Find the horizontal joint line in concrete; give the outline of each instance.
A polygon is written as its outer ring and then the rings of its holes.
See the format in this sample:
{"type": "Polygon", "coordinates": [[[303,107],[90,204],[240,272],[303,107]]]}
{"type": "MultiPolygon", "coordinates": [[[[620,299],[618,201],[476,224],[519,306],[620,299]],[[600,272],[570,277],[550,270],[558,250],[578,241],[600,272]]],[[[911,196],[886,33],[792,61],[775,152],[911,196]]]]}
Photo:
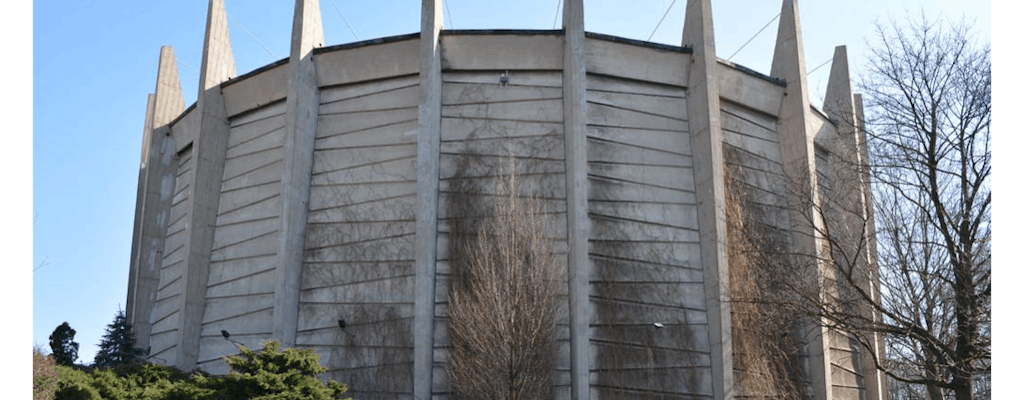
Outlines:
{"type": "MultiPolygon", "coordinates": [[[[608,128],[630,130],[665,132],[684,134],[688,135],[690,131],[686,130],[664,129],[660,128],[644,127],[620,125],[611,125],[588,120],[586,124],[587,128],[595,127],[596,128],[608,128]]],[[[588,138],[595,137],[591,135],[588,135],[588,138]]]]}
{"type": "Polygon", "coordinates": [[[311,225],[315,226],[320,225],[346,225],[361,224],[398,223],[404,223],[415,222],[415,218],[397,219],[385,219],[363,220],[350,220],[338,221],[316,222],[308,222],[307,225],[311,225]]]}
{"type": "Polygon", "coordinates": [[[241,190],[256,188],[261,186],[265,186],[278,184],[282,183],[280,178],[264,182],[260,182],[238,187],[233,187],[229,189],[221,189],[220,194],[228,193],[241,190]]]}
{"type": "Polygon", "coordinates": [[[160,270],[162,271],[169,268],[175,267],[184,262],[183,258],[172,262],[168,264],[165,264],[161,265],[160,270]]]}
{"type": "Polygon", "coordinates": [[[276,251],[274,252],[248,255],[236,257],[226,258],[219,258],[211,257],[211,264],[220,263],[224,263],[243,260],[252,259],[262,257],[276,256],[277,255],[276,251]]]}
{"type": "MultiPolygon", "coordinates": [[[[491,158],[508,159],[508,154],[490,154],[468,153],[446,152],[441,152],[440,156],[459,157],[468,157],[491,158]]],[[[522,155],[516,155],[516,160],[529,161],[539,161],[557,163],[561,163],[565,160],[561,158],[544,157],[523,155],[522,155]]],[[[564,171],[559,171],[555,171],[547,174],[555,174],[564,173],[564,171]]],[[[452,178],[445,178],[441,180],[449,180],[452,178]]],[[[477,178],[481,178],[484,176],[478,176],[477,178]]]]}
{"type": "MultiPolygon", "coordinates": [[[[622,298],[616,298],[608,296],[604,296],[597,294],[593,294],[588,297],[592,302],[601,301],[610,303],[625,304],[665,308],[680,310],[691,311],[706,312],[706,309],[701,309],[679,305],[661,304],[647,301],[633,300],[622,298]]],[[[638,322],[635,324],[643,324],[642,322],[638,322]]],[[[594,292],[601,292],[598,290],[594,290],[594,292]]]]}
{"type": "Polygon", "coordinates": [[[398,111],[408,110],[412,111],[414,110],[418,110],[418,106],[405,106],[403,107],[384,108],[376,109],[357,110],[349,111],[325,112],[319,113],[319,117],[340,116],[348,116],[360,114],[379,113],[391,112],[398,111]]]}
{"type": "Polygon", "coordinates": [[[283,162],[283,160],[279,158],[274,160],[269,163],[258,166],[250,170],[228,177],[224,177],[222,183],[226,183],[232,180],[246,175],[257,171],[261,169],[264,169],[283,162]]]}
{"type": "MultiPolygon", "coordinates": [[[[596,135],[588,134],[586,137],[587,143],[591,142],[607,144],[612,144],[658,152],[681,157],[687,158],[692,160],[693,157],[691,153],[686,153],[660,148],[656,148],[648,146],[644,146],[633,143],[610,139],[596,135]]],[[[632,128],[623,128],[628,130],[632,130],[632,128]]]]}
{"type": "MultiPolygon", "coordinates": [[[[604,166],[615,166],[634,167],[641,168],[646,167],[669,168],[680,170],[679,173],[685,173],[693,170],[693,166],[684,164],[669,164],[647,163],[626,162],[622,162],[610,160],[588,160],[587,165],[589,167],[593,166],[597,167],[604,166]]],[[[690,156],[686,155],[677,155],[680,157],[684,157],[690,160],[690,156]]]]}
{"type": "MultiPolygon", "coordinates": [[[[225,210],[218,213],[218,220],[221,217],[246,208],[268,201],[280,196],[280,193],[275,193],[270,195],[263,198],[252,201],[231,209],[225,210]]],[[[235,223],[219,224],[216,225],[217,227],[234,225],[235,224],[273,218],[277,218],[279,216],[273,215],[274,216],[260,217],[253,220],[243,221],[235,223]]]]}
{"type": "Polygon", "coordinates": [[[591,258],[612,260],[622,262],[645,264],[656,266],[680,269],[688,270],[698,272],[703,270],[702,268],[685,265],[666,264],[666,263],[647,260],[634,259],[623,257],[596,253],[592,251],[588,254],[591,258]]]}
{"type": "Polygon", "coordinates": [[[330,206],[321,208],[313,209],[309,209],[309,213],[319,212],[355,206],[372,203],[398,199],[410,197],[415,197],[416,193],[412,191],[411,193],[372,199],[363,201],[343,204],[335,205],[330,206]]]}
{"type": "MultiPolygon", "coordinates": [[[[177,344],[173,344],[168,347],[158,351],[147,357],[151,359],[156,357],[164,353],[177,347],[177,344]]],[[[151,333],[151,335],[156,335],[159,333],[151,333]]],[[[165,332],[159,332],[162,333],[167,333],[165,332]]]]}
{"type": "MultiPolygon", "coordinates": [[[[630,388],[607,385],[593,384],[592,382],[591,389],[595,388],[613,391],[630,393],[635,394],[656,394],[672,396],[688,396],[692,398],[696,397],[713,398],[712,394],[692,392],[679,392],[661,391],[636,388],[630,388]]],[[[710,366],[702,367],[703,368],[710,368],[710,366]]]]}
{"type": "Polygon", "coordinates": [[[561,96],[556,97],[546,97],[530,98],[501,100],[486,100],[486,99],[468,102],[451,102],[442,104],[442,111],[446,108],[453,109],[457,109],[461,107],[474,106],[483,106],[487,107],[492,105],[507,104],[530,103],[549,101],[562,100],[561,96]]]}
{"type": "MultiPolygon", "coordinates": [[[[777,128],[773,128],[769,126],[764,125],[759,122],[753,120],[737,113],[736,113],[724,108],[720,110],[723,114],[726,114],[732,117],[751,124],[770,132],[777,133],[777,128]]],[[[768,116],[768,118],[775,119],[775,116],[768,116]]],[[[777,124],[780,121],[776,120],[777,124]]]]}
{"type": "MultiPolygon", "coordinates": [[[[182,275],[179,275],[173,279],[169,282],[162,286],[157,289],[157,293],[161,292],[171,285],[178,281],[182,278],[182,275]]],[[[163,299],[157,299],[154,301],[159,301],[167,299],[165,298],[163,299]]]]}
{"type": "MultiPolygon", "coordinates": [[[[587,87],[587,93],[604,93],[617,94],[634,95],[651,97],[655,97],[686,100],[686,95],[682,92],[678,95],[648,93],[636,91],[631,92],[611,89],[602,89],[591,87],[587,87]]],[[[601,104],[607,104],[605,103],[598,103],[601,104]]],[[[593,101],[588,101],[588,103],[593,101]]]]}
{"type": "Polygon", "coordinates": [[[278,233],[278,229],[274,229],[268,232],[255,236],[251,237],[238,241],[226,243],[218,247],[213,248],[211,251],[211,258],[213,257],[212,253],[214,253],[224,249],[242,244],[271,235],[278,233]]]}
{"type": "Polygon", "coordinates": [[[622,200],[600,199],[590,198],[587,203],[602,203],[613,204],[622,203],[639,204],[662,205],[694,206],[696,206],[696,203],[680,202],[674,202],[652,201],[641,199],[622,200]]]}
{"type": "Polygon", "coordinates": [[[368,264],[381,263],[411,263],[416,260],[409,258],[408,259],[405,258],[401,259],[356,259],[334,260],[305,260],[302,262],[309,264],[355,264],[364,263],[368,264]]]}
{"type": "MultiPolygon", "coordinates": [[[[250,156],[258,154],[271,152],[276,150],[280,150],[284,147],[281,143],[274,146],[261,149],[257,149],[246,153],[236,154],[229,156],[225,156],[225,161],[231,161],[250,156]]],[[[251,170],[248,172],[252,172],[251,170]]]]}
{"type": "Polygon", "coordinates": [[[384,277],[378,277],[374,278],[329,285],[325,285],[304,287],[299,291],[303,292],[309,292],[317,290],[339,288],[380,282],[405,278],[414,277],[416,274],[403,274],[399,275],[384,277]]]}
{"type": "Polygon", "coordinates": [[[587,100],[587,105],[598,105],[612,109],[626,111],[635,113],[645,115],[668,119],[683,122],[688,122],[688,120],[676,116],[660,114],[642,110],[630,108],[597,100],[587,100]]]}
{"type": "Polygon", "coordinates": [[[722,131],[734,134],[740,136],[748,138],[754,139],[771,144],[777,145],[780,143],[776,140],[773,140],[758,136],[745,133],[741,131],[734,130],[732,129],[722,128],[722,131]]]}
{"type": "Polygon", "coordinates": [[[589,369],[593,373],[610,372],[643,371],[652,370],[670,370],[679,369],[710,368],[711,364],[695,364],[693,365],[681,365],[659,366],[648,366],[628,367],[606,368],[589,369]]]}
{"type": "Polygon", "coordinates": [[[280,217],[276,215],[271,215],[273,216],[262,217],[234,222],[231,223],[219,224],[216,225],[217,228],[227,227],[260,222],[270,221],[271,220],[275,220],[280,217]]]}
{"type": "MultiPolygon", "coordinates": [[[[614,340],[612,339],[603,339],[591,338],[591,344],[639,348],[649,348],[653,349],[675,351],[689,353],[694,353],[698,355],[708,355],[711,353],[706,350],[700,350],[662,346],[652,346],[647,343],[632,342],[624,341],[625,339],[614,340]]],[[[673,324],[666,324],[665,326],[669,328],[686,326],[687,325],[673,324]]],[[[657,329],[649,324],[640,324],[646,326],[647,326],[653,329],[657,329]]]]}
{"type": "MultiPolygon", "coordinates": [[[[176,326],[175,328],[172,328],[161,331],[152,332],[151,335],[167,334],[172,333],[177,331],[177,330],[176,326]]],[[[155,326],[156,324],[154,323],[153,325],[155,326]]]]}
{"type": "MultiPolygon", "coordinates": [[[[155,304],[163,302],[174,299],[180,296],[181,294],[180,292],[178,293],[171,294],[165,297],[159,298],[154,301],[155,304]]],[[[173,312],[170,314],[168,314],[168,316],[174,313],[173,312]]]]}
{"type": "MultiPolygon", "coordinates": [[[[269,310],[273,310],[273,305],[270,306],[246,312],[225,317],[213,320],[204,320],[200,326],[204,326],[237,318],[262,312],[269,310]]],[[[273,294],[272,292],[267,294],[273,294]]]]}
{"type": "MultiPolygon", "coordinates": [[[[300,301],[300,305],[327,305],[350,306],[363,306],[367,305],[382,306],[411,306],[415,304],[411,301],[407,302],[346,302],[342,301],[326,302],[300,301]]],[[[412,315],[407,317],[401,317],[379,320],[373,320],[377,322],[385,321],[404,320],[413,319],[412,315]]],[[[353,323],[355,322],[347,324],[347,326],[352,326],[365,325],[369,323],[353,323]]]]}
{"type": "MultiPolygon", "coordinates": [[[[376,129],[419,121],[416,119],[411,119],[409,120],[402,120],[394,122],[362,128],[350,131],[344,131],[321,135],[318,133],[315,142],[318,143],[326,139],[353,134],[364,133],[364,132],[376,129]]],[[[322,122],[319,120],[318,124],[322,122]]]]}
{"type": "MultiPolygon", "coordinates": [[[[363,99],[381,94],[388,93],[419,86],[418,83],[414,83],[403,86],[400,86],[383,90],[361,94],[354,96],[340,98],[320,103],[319,106],[322,107],[326,105],[357,99],[363,99]]],[[[325,90],[321,90],[321,94],[322,92],[325,90]]]]}
{"type": "Polygon", "coordinates": [[[695,190],[689,190],[685,188],[677,188],[643,182],[632,181],[630,180],[601,175],[592,173],[588,173],[586,178],[597,180],[619,182],[662,189],[683,193],[695,194],[695,190]]]}
{"type": "Polygon", "coordinates": [[[505,122],[526,123],[551,124],[559,124],[563,122],[560,120],[531,120],[519,119],[499,118],[495,118],[483,116],[478,116],[446,115],[442,112],[442,119],[457,119],[481,121],[492,121],[505,122]]]}
{"type": "MultiPolygon", "coordinates": [[[[181,199],[171,204],[172,212],[176,207],[184,205],[183,203],[187,202],[192,198],[189,196],[182,196],[181,199]]],[[[182,189],[178,192],[172,197],[178,197],[178,194],[188,190],[191,185],[190,183],[186,183],[182,189]]]]}
{"type": "Polygon", "coordinates": [[[363,182],[357,182],[335,183],[320,184],[312,185],[311,186],[319,188],[347,187],[350,186],[360,186],[372,184],[380,185],[381,184],[388,185],[401,184],[416,183],[416,179],[406,179],[404,180],[379,181],[363,182]]]}
{"type": "MultiPolygon", "coordinates": [[[[234,282],[247,278],[266,273],[272,271],[276,271],[276,266],[271,266],[271,267],[260,270],[254,272],[218,282],[211,283],[207,285],[207,289],[215,288],[215,287],[234,282]]],[[[213,296],[207,295],[207,299],[216,298],[227,298],[237,296],[245,296],[257,294],[266,294],[264,293],[246,293],[248,294],[243,294],[228,296],[213,296]]]]}
{"type": "Polygon", "coordinates": [[[590,238],[589,241],[593,243],[649,243],[672,244],[699,244],[701,241],[693,241],[671,240],[638,240],[616,239],[598,239],[590,238]]]}
{"type": "MultiPolygon", "coordinates": [[[[415,154],[385,159],[382,159],[360,164],[347,165],[343,167],[327,170],[312,173],[313,177],[344,171],[387,163],[397,161],[407,160],[416,158],[415,154]]],[[[362,146],[329,148],[317,149],[320,150],[344,150],[351,149],[384,148],[398,146],[394,144],[388,144],[384,145],[362,146]]],[[[410,145],[415,145],[414,143],[410,145]]]]}
{"type": "Polygon", "coordinates": [[[385,236],[363,240],[356,241],[343,243],[337,243],[324,246],[319,246],[307,247],[306,250],[318,250],[332,248],[342,247],[359,244],[363,244],[377,241],[400,238],[403,237],[414,236],[415,232],[411,233],[407,233],[396,235],[385,236]]]}
{"type": "Polygon", "coordinates": [[[161,260],[166,260],[173,255],[178,251],[184,248],[184,244],[181,244],[170,252],[164,255],[163,259],[161,260]]]}
{"type": "Polygon", "coordinates": [[[253,142],[274,133],[279,132],[285,129],[285,125],[279,126],[281,127],[276,127],[268,131],[261,133],[260,134],[239,142],[232,145],[227,146],[227,151],[229,151],[240,147],[253,142]]]}
{"type": "Polygon", "coordinates": [[[684,226],[674,225],[661,222],[642,220],[617,216],[590,211],[588,212],[588,216],[595,218],[611,221],[628,222],[658,227],[682,230],[688,231],[699,232],[698,228],[684,226]]]}
{"type": "MultiPolygon", "coordinates": [[[[230,128],[232,130],[246,126],[263,122],[276,118],[286,117],[286,113],[282,110],[281,112],[262,117],[249,121],[241,122],[231,125],[230,128]]],[[[265,132],[260,135],[261,136],[284,128],[284,121],[280,121],[281,126],[276,126],[265,132]]],[[[252,111],[259,111],[268,109],[282,102],[277,100],[277,102],[263,106],[252,111]]],[[[231,118],[233,120],[238,120],[243,118],[246,113],[244,114],[237,115],[231,118]]],[[[230,146],[229,149],[235,146],[230,146]]]]}

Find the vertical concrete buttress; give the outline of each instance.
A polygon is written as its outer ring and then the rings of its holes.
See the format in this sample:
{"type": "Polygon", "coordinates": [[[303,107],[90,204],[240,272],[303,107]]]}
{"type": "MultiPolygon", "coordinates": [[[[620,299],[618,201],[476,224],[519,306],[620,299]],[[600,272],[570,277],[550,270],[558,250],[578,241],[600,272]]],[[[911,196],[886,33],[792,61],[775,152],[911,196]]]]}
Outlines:
{"type": "Polygon", "coordinates": [[[308,214],[313,155],[317,126],[319,103],[319,94],[315,64],[313,60],[313,49],[324,45],[324,37],[319,2],[315,0],[295,0],[288,77],[285,132],[283,143],[284,168],[281,184],[281,222],[277,253],[277,281],[273,318],[273,337],[281,340],[282,346],[291,347],[295,345],[298,318],[306,223],[308,214]]]}
{"type": "Polygon", "coordinates": [[[187,371],[194,369],[197,361],[202,321],[205,305],[211,255],[228,139],[230,128],[220,84],[235,76],[234,58],[231,49],[226,13],[223,0],[210,0],[209,4],[196,109],[200,117],[200,130],[195,136],[193,144],[195,176],[189,216],[189,232],[185,240],[186,257],[182,279],[186,286],[180,301],[177,355],[178,368],[187,371]]]}
{"type": "Polygon", "coordinates": [[[151,328],[150,313],[155,302],[160,276],[160,264],[163,258],[164,240],[169,219],[170,206],[176,173],[173,163],[176,155],[173,141],[166,126],[171,120],[181,114],[185,108],[173,48],[169,46],[162,46],[160,52],[155,91],[149,97],[143,137],[143,148],[136,204],[136,223],[133,235],[128,298],[126,304],[126,315],[136,335],[136,347],[146,349],[149,345],[151,328]]]}
{"type": "MultiPolygon", "coordinates": [[[[852,204],[844,204],[846,210],[859,210],[853,222],[845,225],[861,228],[868,238],[867,251],[856,267],[861,270],[856,274],[859,286],[869,288],[869,293],[874,301],[879,301],[877,279],[867,272],[875,265],[876,250],[874,240],[874,229],[871,191],[867,173],[862,167],[868,165],[868,156],[863,126],[863,112],[858,95],[853,94],[850,76],[846,46],[837,46],[834,53],[826,94],[823,106],[825,112],[837,127],[838,140],[843,144],[837,148],[845,153],[839,158],[851,161],[854,168],[845,168],[846,175],[839,178],[849,182],[856,182],[857,196],[842,196],[852,204]]],[[[869,334],[870,348],[860,354],[860,372],[863,376],[868,400],[880,400],[885,396],[884,387],[885,377],[874,366],[874,355],[880,354],[881,336],[874,333],[869,334]]],[[[879,319],[882,317],[873,309],[865,308],[860,311],[870,318],[879,319]]]]}
{"type": "Polygon", "coordinates": [[[441,66],[439,34],[443,24],[442,0],[422,0],[420,52],[417,156],[417,183],[414,274],[415,278],[413,361],[413,398],[419,400],[431,399],[432,387],[436,275],[437,219],[438,212],[440,139],[441,123],[441,66]]]}
{"type": "Polygon", "coordinates": [[[563,55],[563,113],[566,173],[568,269],[569,313],[571,380],[571,398],[575,400],[585,400],[590,398],[591,338],[591,327],[590,280],[591,272],[588,248],[589,238],[588,197],[586,71],[585,60],[586,54],[584,26],[584,9],[583,0],[565,0],[563,12],[563,28],[565,45],[563,55]]]}
{"type": "MultiPolygon", "coordinates": [[[[814,139],[815,132],[811,131],[809,121],[812,110],[809,99],[798,7],[795,0],[783,0],[771,71],[771,76],[784,79],[786,83],[785,94],[779,115],[778,130],[780,150],[784,172],[795,185],[796,192],[790,194],[802,197],[794,200],[794,204],[805,205],[811,209],[793,211],[792,219],[793,245],[797,254],[817,255],[819,238],[814,226],[822,226],[821,216],[813,209],[821,204],[817,181],[814,139]],[[805,215],[813,215],[809,221],[805,215]]],[[[809,321],[806,350],[809,357],[807,369],[814,398],[824,400],[832,399],[831,364],[829,336],[821,321],[809,321]]],[[[817,282],[822,282],[819,275],[817,282]]]]}
{"type": "Polygon", "coordinates": [[[725,214],[724,167],[722,144],[723,138],[720,117],[720,101],[717,82],[717,60],[710,0],[689,0],[687,6],[683,32],[682,45],[692,47],[690,74],[687,80],[687,98],[690,139],[693,158],[701,252],[711,358],[713,394],[715,399],[733,399],[733,363],[729,288],[725,214]]]}
{"type": "MultiPolygon", "coordinates": [[[[868,240],[867,240],[869,267],[877,269],[877,244],[875,236],[876,230],[874,215],[873,196],[872,186],[869,171],[863,170],[861,174],[861,190],[864,200],[864,209],[867,225],[868,240]]],[[[859,145],[858,149],[861,159],[865,164],[870,165],[868,154],[865,119],[862,96],[861,94],[854,94],[854,104],[857,124],[856,133],[859,145]]],[[[887,377],[872,367],[875,376],[867,382],[869,395],[874,391],[878,393],[874,398],[869,396],[869,400],[888,400],[887,377]]],[[[872,349],[880,360],[886,360],[884,336],[877,333],[873,335],[872,349]]],[[[877,302],[880,297],[880,284],[879,277],[876,273],[871,284],[872,296],[877,302]]],[[[872,318],[877,322],[881,322],[882,316],[880,312],[873,312],[872,318]]],[[[871,367],[873,365],[866,362],[875,360],[866,360],[864,365],[871,367]]]]}

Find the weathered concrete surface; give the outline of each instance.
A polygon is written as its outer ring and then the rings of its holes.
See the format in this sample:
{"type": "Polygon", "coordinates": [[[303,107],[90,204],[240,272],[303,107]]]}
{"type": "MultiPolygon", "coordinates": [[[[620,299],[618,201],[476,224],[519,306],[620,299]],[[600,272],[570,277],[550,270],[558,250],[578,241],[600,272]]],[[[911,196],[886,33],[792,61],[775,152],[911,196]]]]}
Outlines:
{"type": "Polygon", "coordinates": [[[433,392],[432,384],[434,337],[434,300],[435,296],[438,198],[439,184],[439,151],[441,131],[441,50],[439,42],[439,32],[443,24],[442,0],[422,0],[421,30],[419,45],[419,101],[418,112],[416,216],[415,255],[415,315],[413,325],[414,338],[413,375],[413,399],[431,399],[433,392]]]}
{"type": "MultiPolygon", "coordinates": [[[[781,13],[771,71],[771,76],[786,80],[786,93],[779,115],[779,138],[783,169],[786,175],[797,182],[797,196],[809,196],[811,201],[802,203],[819,205],[816,158],[814,151],[814,120],[809,99],[798,7],[795,0],[784,0],[781,13]]],[[[808,373],[814,398],[825,400],[832,399],[829,348],[829,336],[819,323],[811,322],[812,327],[808,327],[808,342],[806,348],[808,356],[808,373]]],[[[806,210],[807,214],[815,216],[811,222],[802,216],[800,211],[792,211],[793,241],[794,251],[798,254],[816,254],[818,248],[814,226],[821,226],[820,216],[812,210],[806,210]]]]}
{"type": "Polygon", "coordinates": [[[234,76],[235,70],[223,0],[211,0],[209,5],[198,100],[196,109],[200,116],[200,129],[197,133],[193,147],[195,174],[188,235],[184,245],[187,253],[182,280],[186,286],[180,298],[179,336],[177,368],[187,371],[194,369],[197,361],[208,280],[210,259],[214,236],[214,222],[217,215],[229,129],[224,101],[219,84],[234,76]]]}
{"type": "Polygon", "coordinates": [[[324,41],[319,2],[314,0],[296,0],[294,14],[288,80],[288,94],[286,102],[286,117],[283,156],[284,169],[281,184],[281,198],[280,227],[277,250],[277,284],[275,292],[273,319],[273,337],[280,339],[283,346],[294,347],[299,311],[299,295],[305,246],[305,234],[309,204],[310,184],[314,145],[317,130],[319,99],[316,70],[313,60],[313,48],[322,47],[324,41]]]}
{"type": "Polygon", "coordinates": [[[718,91],[722,99],[751,108],[769,115],[778,115],[785,92],[785,86],[744,72],[733,65],[720,60],[718,60],[716,82],[718,86],[718,91]]]}
{"type": "Polygon", "coordinates": [[[184,110],[184,103],[172,46],[162,46],[160,52],[155,91],[149,98],[143,138],[143,148],[136,205],[135,230],[133,234],[128,300],[126,307],[126,314],[138,338],[136,346],[142,349],[148,348],[151,330],[150,315],[155,301],[160,279],[160,269],[164,247],[164,236],[169,222],[170,201],[173,191],[176,172],[174,142],[168,135],[169,131],[165,128],[160,135],[154,134],[154,130],[163,127],[184,110]]]}
{"type": "Polygon", "coordinates": [[[590,281],[590,262],[588,253],[589,225],[587,202],[587,119],[588,111],[586,99],[586,40],[584,32],[584,6],[582,0],[566,0],[563,12],[563,27],[565,38],[563,73],[563,100],[566,176],[566,193],[568,233],[568,263],[570,351],[572,388],[570,397],[575,400],[585,400],[591,397],[590,372],[592,363],[590,345],[592,334],[589,322],[591,318],[590,281]]]}
{"type": "Polygon", "coordinates": [[[563,41],[556,31],[548,34],[530,34],[498,33],[479,35],[465,35],[443,34],[440,39],[442,52],[442,69],[449,70],[557,70],[562,69],[563,41]]]}
{"type": "MultiPolygon", "coordinates": [[[[709,1],[690,1],[682,47],[653,45],[583,32],[582,1],[570,1],[563,16],[564,36],[556,31],[441,34],[441,1],[425,0],[421,33],[314,50],[317,32],[295,35],[300,53],[224,84],[233,72],[222,3],[212,0],[210,30],[200,98],[195,108],[177,114],[162,143],[150,135],[146,177],[156,173],[154,155],[166,166],[159,185],[140,175],[140,197],[168,194],[166,227],[154,233],[157,272],[147,335],[157,357],[172,364],[224,372],[219,357],[235,351],[218,333],[223,328],[250,347],[272,337],[315,349],[334,380],[356,379],[365,390],[359,395],[445,399],[450,393],[445,374],[452,210],[444,208],[460,156],[477,154],[486,159],[468,177],[478,181],[509,150],[516,152],[523,191],[540,193],[554,221],[555,252],[573,263],[565,300],[573,302],[566,323],[560,323],[556,398],[655,397],[670,393],[729,399],[732,375],[723,214],[722,145],[735,146],[749,157],[749,185],[764,189],[777,183],[783,141],[776,132],[789,126],[813,161],[812,137],[824,142],[842,136],[842,129],[810,106],[789,115],[785,102],[807,94],[795,76],[788,85],[715,58],[709,1]],[[665,324],[665,330],[637,331],[655,322],[665,324]],[[506,86],[498,82],[506,68],[510,78],[506,86]]],[[[312,28],[314,3],[298,0],[295,19],[312,28]]],[[[133,239],[133,260],[144,258],[139,236],[148,232],[144,221],[133,239]]],[[[142,286],[131,287],[130,309],[145,307],[142,286]]],[[[838,392],[850,385],[850,375],[835,374],[838,392]]],[[[797,162],[790,164],[810,173],[819,169],[797,162]]],[[[145,281],[133,268],[131,282],[145,281]]],[[[833,352],[851,351],[838,343],[833,352]]]]}
{"type": "Polygon", "coordinates": [[[288,76],[290,69],[289,63],[283,63],[248,78],[241,77],[222,86],[222,92],[225,99],[227,116],[232,117],[247,111],[257,109],[286,98],[288,91],[288,76]]]}
{"type": "Polygon", "coordinates": [[[683,46],[691,46],[693,59],[688,80],[689,132],[693,155],[701,249],[701,262],[704,273],[704,297],[707,310],[712,372],[712,391],[715,399],[733,399],[733,374],[731,325],[726,232],[724,209],[724,169],[722,147],[723,137],[720,118],[720,96],[716,82],[718,66],[715,48],[710,0],[690,0],[687,5],[683,34],[683,46]]]}
{"type": "Polygon", "coordinates": [[[615,42],[598,38],[587,38],[585,48],[585,61],[587,72],[628,78],[683,87],[687,84],[685,80],[689,72],[689,55],[680,50],[674,51],[615,42]]]}
{"type": "Polygon", "coordinates": [[[417,56],[420,52],[420,39],[414,37],[387,43],[366,45],[341,51],[326,52],[318,54],[315,58],[318,83],[320,87],[346,84],[405,75],[414,75],[418,73],[419,60],[417,56]]]}

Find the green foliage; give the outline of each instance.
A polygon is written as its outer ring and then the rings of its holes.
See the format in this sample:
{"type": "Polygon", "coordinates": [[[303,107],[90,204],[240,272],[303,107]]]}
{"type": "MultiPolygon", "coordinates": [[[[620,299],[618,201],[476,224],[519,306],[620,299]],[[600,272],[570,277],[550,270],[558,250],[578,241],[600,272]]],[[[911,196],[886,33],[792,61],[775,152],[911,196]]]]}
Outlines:
{"type": "Polygon", "coordinates": [[[33,349],[33,400],[50,400],[54,399],[58,381],[58,374],[56,364],[53,358],[44,355],[41,349],[33,349]]]}
{"type": "Polygon", "coordinates": [[[139,349],[135,348],[135,340],[131,325],[127,321],[125,313],[122,309],[118,311],[113,322],[106,327],[106,331],[99,344],[99,350],[96,355],[94,361],[94,366],[100,368],[107,368],[130,363],[137,360],[144,353],[139,349]]]}
{"type": "Polygon", "coordinates": [[[78,357],[77,355],[79,347],[78,343],[74,341],[74,337],[77,332],[66,322],[56,327],[49,337],[49,344],[51,348],[52,354],[57,364],[62,365],[72,365],[78,357]]]}
{"type": "Polygon", "coordinates": [[[215,390],[222,396],[218,398],[265,400],[305,399],[337,399],[347,391],[345,385],[332,380],[325,385],[316,379],[316,375],[327,371],[319,362],[319,357],[310,349],[291,349],[280,350],[280,343],[276,341],[265,342],[264,350],[258,353],[240,346],[241,356],[230,356],[227,361],[232,370],[226,377],[195,377],[198,384],[215,390]]]}
{"type": "Polygon", "coordinates": [[[171,367],[148,364],[144,365],[122,365],[104,369],[96,369],[89,373],[73,367],[59,366],[60,380],[57,388],[56,399],[113,400],[186,400],[233,400],[237,399],[268,400],[312,399],[316,400],[339,399],[347,390],[346,385],[333,381],[323,384],[315,376],[327,370],[319,364],[319,357],[310,349],[290,349],[280,350],[280,342],[270,341],[265,344],[264,350],[257,352],[240,346],[241,356],[230,356],[226,359],[233,370],[226,376],[210,376],[204,373],[184,374],[171,367]]]}

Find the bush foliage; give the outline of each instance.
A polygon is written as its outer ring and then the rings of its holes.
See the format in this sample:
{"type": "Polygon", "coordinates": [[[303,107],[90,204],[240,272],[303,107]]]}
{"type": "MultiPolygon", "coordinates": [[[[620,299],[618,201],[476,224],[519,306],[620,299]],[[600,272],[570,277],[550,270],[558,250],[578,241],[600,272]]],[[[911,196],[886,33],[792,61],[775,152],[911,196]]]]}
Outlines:
{"type": "Polygon", "coordinates": [[[188,375],[171,367],[151,364],[139,365],[123,365],[105,369],[95,369],[90,372],[69,366],[58,366],[59,380],[55,399],[94,400],[117,399],[170,400],[185,399],[208,400],[285,400],[312,399],[316,400],[339,399],[347,390],[346,385],[333,381],[322,383],[315,376],[327,370],[319,364],[319,357],[310,349],[280,349],[280,342],[269,340],[261,351],[254,351],[240,346],[240,355],[227,357],[227,361],[232,370],[227,376],[211,376],[200,372],[188,375]]]}

